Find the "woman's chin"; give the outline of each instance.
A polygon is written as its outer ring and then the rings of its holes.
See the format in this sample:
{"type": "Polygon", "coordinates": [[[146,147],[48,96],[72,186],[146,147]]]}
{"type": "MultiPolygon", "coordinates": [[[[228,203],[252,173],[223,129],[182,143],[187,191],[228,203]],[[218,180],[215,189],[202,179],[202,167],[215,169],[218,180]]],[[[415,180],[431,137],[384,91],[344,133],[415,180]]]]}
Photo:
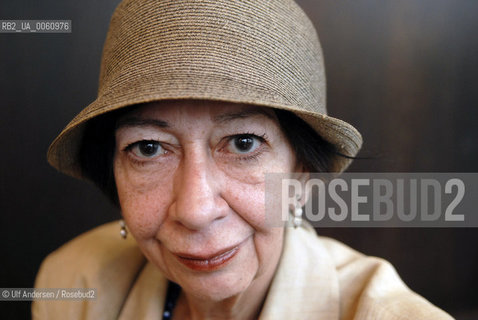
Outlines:
{"type": "Polygon", "coordinates": [[[197,299],[215,302],[223,301],[229,298],[239,295],[244,292],[250,287],[253,277],[248,277],[244,275],[234,275],[232,280],[231,276],[223,277],[219,276],[212,279],[188,279],[185,281],[181,281],[180,284],[186,294],[194,297],[197,299]]]}

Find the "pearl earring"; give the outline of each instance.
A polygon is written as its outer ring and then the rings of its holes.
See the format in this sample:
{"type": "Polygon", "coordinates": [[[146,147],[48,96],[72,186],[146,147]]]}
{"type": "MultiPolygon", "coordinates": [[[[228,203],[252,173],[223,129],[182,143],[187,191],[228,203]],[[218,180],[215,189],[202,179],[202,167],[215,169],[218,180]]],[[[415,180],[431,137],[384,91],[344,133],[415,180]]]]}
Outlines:
{"type": "Polygon", "coordinates": [[[294,228],[299,228],[302,223],[302,218],[303,210],[301,206],[300,208],[300,201],[299,203],[300,197],[298,194],[296,197],[298,206],[294,208],[293,217],[294,215],[293,222],[294,228]]]}
{"type": "Polygon", "coordinates": [[[295,228],[299,227],[302,223],[302,217],[303,211],[301,207],[297,207],[296,209],[295,207],[294,214],[293,222],[294,228],[295,228]]]}
{"type": "Polygon", "coordinates": [[[126,224],[125,224],[124,220],[120,220],[120,236],[124,239],[126,239],[128,234],[128,232],[126,228],[126,224]]]}

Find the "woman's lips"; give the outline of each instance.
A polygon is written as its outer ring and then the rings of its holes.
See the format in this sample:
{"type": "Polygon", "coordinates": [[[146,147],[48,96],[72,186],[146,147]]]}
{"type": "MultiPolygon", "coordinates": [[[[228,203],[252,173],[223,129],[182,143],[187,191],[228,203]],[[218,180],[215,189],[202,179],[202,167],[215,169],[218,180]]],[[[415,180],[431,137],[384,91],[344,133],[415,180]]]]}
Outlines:
{"type": "Polygon", "coordinates": [[[185,254],[174,254],[177,259],[183,264],[189,268],[196,271],[214,271],[224,266],[233,259],[235,255],[239,252],[240,244],[231,248],[225,249],[213,254],[206,257],[196,256],[185,254]]]}

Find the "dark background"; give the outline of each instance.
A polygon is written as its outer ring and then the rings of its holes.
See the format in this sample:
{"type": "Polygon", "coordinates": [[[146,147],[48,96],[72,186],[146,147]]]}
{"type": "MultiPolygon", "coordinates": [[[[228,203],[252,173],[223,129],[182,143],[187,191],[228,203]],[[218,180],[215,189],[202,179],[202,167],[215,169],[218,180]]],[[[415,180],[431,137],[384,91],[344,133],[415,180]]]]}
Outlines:
{"type": "MultiPolygon", "coordinates": [[[[328,81],[328,105],[330,114],[354,124],[363,134],[365,143],[361,156],[373,158],[355,161],[348,171],[379,172],[477,172],[478,156],[478,0],[299,0],[301,5],[314,22],[320,35],[325,57],[328,81]]],[[[73,237],[99,224],[119,218],[119,214],[92,185],[62,175],[47,165],[45,156],[48,145],[72,117],[95,98],[102,45],[112,11],[119,1],[68,0],[56,1],[48,0],[38,1],[1,0],[0,5],[0,19],[72,19],[74,31],[70,34],[0,34],[0,287],[32,287],[36,272],[43,257],[73,237]]],[[[380,256],[390,260],[410,287],[461,320],[478,318],[478,231],[470,228],[410,229],[338,229],[319,229],[320,234],[332,236],[367,254],[380,256]]],[[[0,317],[7,319],[29,319],[29,302],[0,302],[0,317]]]]}

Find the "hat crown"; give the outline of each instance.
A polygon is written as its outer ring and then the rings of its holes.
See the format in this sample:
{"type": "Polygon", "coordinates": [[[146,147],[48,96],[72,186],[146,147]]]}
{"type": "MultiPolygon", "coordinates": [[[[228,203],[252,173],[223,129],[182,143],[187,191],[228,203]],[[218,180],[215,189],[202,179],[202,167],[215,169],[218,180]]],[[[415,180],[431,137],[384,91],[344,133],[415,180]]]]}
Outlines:
{"type": "Polygon", "coordinates": [[[190,98],[235,101],[270,106],[278,105],[292,109],[325,114],[325,77],[321,50],[317,35],[311,22],[297,4],[290,0],[244,0],[240,1],[220,0],[125,0],[117,8],[112,17],[103,52],[98,99],[107,101],[110,105],[126,96],[139,98],[138,103],[160,99],[190,98]]]}

